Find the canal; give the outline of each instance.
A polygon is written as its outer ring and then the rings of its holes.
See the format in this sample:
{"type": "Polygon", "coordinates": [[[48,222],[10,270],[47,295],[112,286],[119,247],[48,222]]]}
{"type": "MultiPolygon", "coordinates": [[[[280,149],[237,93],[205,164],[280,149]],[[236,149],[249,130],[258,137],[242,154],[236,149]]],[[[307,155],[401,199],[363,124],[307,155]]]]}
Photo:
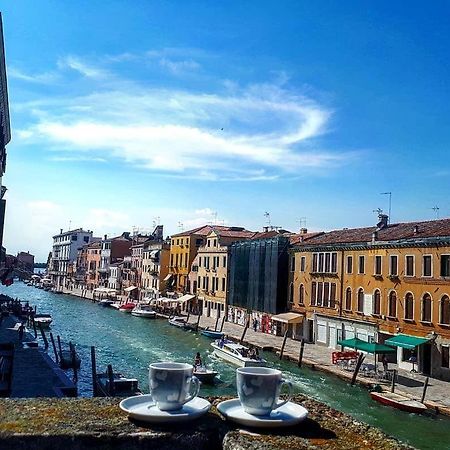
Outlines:
{"type": "MultiPolygon", "coordinates": [[[[220,372],[220,382],[214,387],[202,386],[202,395],[236,395],[235,382],[235,368],[212,357],[210,347],[211,339],[170,326],[165,320],[150,320],[134,317],[111,308],[104,308],[88,300],[66,295],[58,295],[27,286],[19,281],[7,288],[1,285],[0,292],[37,306],[38,312],[53,314],[52,334],[61,336],[63,343],[73,341],[82,360],[78,384],[80,396],[92,396],[90,346],[96,346],[98,372],[106,369],[107,364],[112,364],[115,370],[137,378],[143,391],[148,392],[147,368],[150,362],[167,360],[192,362],[196,351],[200,352],[204,361],[220,372]]],[[[287,361],[280,362],[273,354],[265,352],[264,356],[272,366],[281,369],[293,383],[297,392],[306,394],[339,410],[351,414],[355,419],[380,428],[389,434],[420,449],[429,450],[450,450],[450,419],[440,416],[421,416],[409,414],[379,405],[371,400],[366,389],[359,387],[354,387],[335,377],[306,368],[298,369],[296,365],[287,361]]]]}

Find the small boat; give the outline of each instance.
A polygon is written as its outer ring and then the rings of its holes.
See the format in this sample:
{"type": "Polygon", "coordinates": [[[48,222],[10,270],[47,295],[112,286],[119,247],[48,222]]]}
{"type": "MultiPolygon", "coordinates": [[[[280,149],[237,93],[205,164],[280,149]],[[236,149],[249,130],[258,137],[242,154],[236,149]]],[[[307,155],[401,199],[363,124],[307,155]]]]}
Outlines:
{"type": "Polygon", "coordinates": [[[120,305],[119,310],[119,311],[127,313],[131,313],[131,311],[135,308],[136,304],[134,303],[127,303],[120,305]]]}
{"type": "Polygon", "coordinates": [[[36,325],[40,324],[43,328],[48,328],[51,324],[53,320],[50,314],[37,314],[35,315],[34,316],[34,321],[36,324],[36,325]]]}
{"type": "Polygon", "coordinates": [[[102,373],[96,375],[97,390],[97,396],[108,397],[126,397],[131,396],[138,395],[142,393],[138,386],[138,380],[134,378],[128,378],[119,373],[113,373],[113,381],[111,386],[110,379],[108,373],[102,373]]]}
{"type": "Polygon", "coordinates": [[[137,305],[131,312],[132,315],[137,317],[150,318],[156,318],[156,312],[152,310],[152,308],[148,305],[137,305]]]}
{"type": "Polygon", "coordinates": [[[53,289],[52,292],[56,294],[63,294],[63,290],[59,289],[53,289]]]}
{"type": "Polygon", "coordinates": [[[113,305],[114,301],[112,300],[106,299],[104,299],[99,301],[99,305],[104,307],[108,307],[113,305]]]}
{"type": "Polygon", "coordinates": [[[176,316],[168,319],[169,324],[185,330],[195,330],[196,326],[192,324],[189,324],[183,316],[176,316]]]}
{"type": "Polygon", "coordinates": [[[228,341],[223,342],[219,341],[216,341],[210,344],[214,349],[214,355],[226,361],[236,365],[240,367],[260,367],[266,365],[266,361],[259,357],[248,357],[249,352],[248,348],[240,344],[233,343],[228,341]]]}
{"type": "Polygon", "coordinates": [[[376,392],[374,391],[370,393],[372,399],[384,405],[390,406],[400,410],[405,411],[411,413],[422,413],[426,411],[427,407],[422,403],[404,396],[397,393],[385,392],[376,392]]]}
{"type": "Polygon", "coordinates": [[[60,359],[59,363],[61,368],[63,369],[67,369],[74,368],[79,369],[81,364],[81,360],[76,351],[74,355],[73,356],[72,351],[68,350],[63,350],[60,354],[60,359]]]}
{"type": "Polygon", "coordinates": [[[215,377],[218,375],[218,371],[211,370],[203,366],[195,366],[194,368],[193,375],[199,379],[199,381],[205,384],[214,384],[215,377]]]}
{"type": "Polygon", "coordinates": [[[210,329],[206,329],[202,331],[201,334],[210,338],[217,339],[221,339],[224,335],[224,333],[218,331],[208,330],[210,329]]]}
{"type": "Polygon", "coordinates": [[[120,302],[113,302],[110,306],[113,308],[118,310],[122,305],[121,306],[120,302]]]}

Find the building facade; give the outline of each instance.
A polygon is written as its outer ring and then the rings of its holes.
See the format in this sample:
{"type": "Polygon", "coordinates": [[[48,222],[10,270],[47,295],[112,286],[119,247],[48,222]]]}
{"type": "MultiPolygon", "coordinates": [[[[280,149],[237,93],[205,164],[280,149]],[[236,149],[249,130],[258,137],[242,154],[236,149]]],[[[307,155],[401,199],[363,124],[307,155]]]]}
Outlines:
{"type": "Polygon", "coordinates": [[[165,294],[166,288],[166,279],[169,273],[170,244],[167,242],[158,241],[154,242],[150,241],[145,244],[143,250],[142,273],[142,289],[144,297],[153,299],[165,294]]]}
{"type": "Polygon", "coordinates": [[[86,285],[87,290],[93,290],[99,286],[99,274],[98,269],[100,268],[101,256],[101,249],[102,245],[101,241],[97,241],[91,243],[86,246],[86,285]]]}
{"type": "Polygon", "coordinates": [[[125,257],[131,255],[131,250],[132,240],[129,232],[125,232],[118,236],[109,239],[105,234],[103,241],[102,242],[100,264],[100,268],[98,269],[99,275],[99,285],[103,287],[108,287],[109,273],[109,269],[111,264],[122,261],[125,257]]]}
{"type": "Polygon", "coordinates": [[[386,216],[382,216],[376,227],[340,230],[322,234],[298,245],[291,252],[289,295],[291,310],[304,315],[302,334],[306,339],[337,349],[337,340],[356,337],[369,342],[374,341],[382,343],[397,336],[418,344],[410,348],[398,346],[396,361],[401,368],[412,369],[413,361],[424,374],[450,380],[449,350],[450,346],[450,219],[423,222],[388,224],[386,216]]]}
{"type": "Polygon", "coordinates": [[[33,255],[28,252],[18,252],[17,257],[18,266],[21,268],[30,272],[34,272],[34,255],[33,255]]]}

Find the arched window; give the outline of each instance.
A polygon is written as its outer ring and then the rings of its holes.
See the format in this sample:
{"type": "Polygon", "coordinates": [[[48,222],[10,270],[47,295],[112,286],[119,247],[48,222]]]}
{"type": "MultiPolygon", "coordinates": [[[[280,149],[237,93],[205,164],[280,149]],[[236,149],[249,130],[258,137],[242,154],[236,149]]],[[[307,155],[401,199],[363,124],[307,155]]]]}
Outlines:
{"type": "Polygon", "coordinates": [[[380,315],[381,311],[381,294],[379,289],[376,289],[374,293],[373,300],[373,314],[380,315]]]}
{"type": "Polygon", "coordinates": [[[299,291],[299,304],[302,305],[304,304],[304,285],[302,284],[300,284],[299,291]]]}
{"type": "Polygon", "coordinates": [[[414,318],[414,299],[412,293],[407,293],[405,296],[405,319],[408,320],[413,320],[414,318]]]}
{"type": "Polygon", "coordinates": [[[441,298],[440,305],[440,322],[441,324],[450,325],[450,301],[449,296],[445,295],[441,298]]]}
{"type": "Polygon", "coordinates": [[[364,308],[364,290],[361,288],[359,288],[357,298],[357,311],[359,312],[363,312],[364,308]]]}
{"type": "Polygon", "coordinates": [[[389,295],[388,308],[388,316],[391,317],[396,317],[397,315],[397,298],[396,293],[395,291],[391,291],[389,295]]]}
{"type": "Polygon", "coordinates": [[[350,287],[349,286],[346,290],[345,301],[345,310],[350,311],[352,310],[352,292],[350,287]]]}
{"type": "Polygon", "coordinates": [[[432,301],[431,296],[427,293],[423,294],[422,303],[421,320],[424,322],[431,322],[432,320],[432,301]]]}
{"type": "Polygon", "coordinates": [[[289,295],[289,300],[292,304],[294,301],[294,290],[293,283],[290,284],[289,295]]]}

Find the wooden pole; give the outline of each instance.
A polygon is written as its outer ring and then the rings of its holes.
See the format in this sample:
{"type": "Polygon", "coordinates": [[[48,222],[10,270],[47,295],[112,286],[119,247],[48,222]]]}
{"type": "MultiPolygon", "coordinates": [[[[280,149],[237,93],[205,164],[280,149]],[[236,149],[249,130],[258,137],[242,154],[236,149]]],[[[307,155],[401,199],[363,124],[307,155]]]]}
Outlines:
{"type": "Polygon", "coordinates": [[[284,350],[288,335],[288,329],[287,329],[284,334],[284,336],[279,358],[281,360],[283,356],[284,350]]]}
{"type": "Polygon", "coordinates": [[[214,331],[217,331],[217,329],[219,318],[219,314],[217,314],[216,320],[215,324],[214,331]]]}
{"type": "Polygon", "coordinates": [[[47,350],[49,345],[48,342],[48,341],[41,323],[38,323],[38,325],[42,338],[44,342],[44,349],[47,350]]]}
{"type": "Polygon", "coordinates": [[[62,359],[62,349],[60,337],[61,336],[57,335],[57,340],[59,352],[60,358],[61,361],[62,359]]]}
{"type": "Polygon", "coordinates": [[[423,391],[421,399],[421,403],[423,403],[425,399],[426,393],[428,387],[429,381],[429,377],[426,377],[423,388],[423,391]]]}
{"type": "Polygon", "coordinates": [[[69,346],[71,358],[71,361],[73,369],[73,377],[75,384],[78,380],[77,370],[76,353],[75,348],[71,341],[70,343],[69,341],[69,346]]]}
{"type": "Polygon", "coordinates": [[[364,359],[365,359],[365,354],[364,356],[361,352],[360,354],[357,361],[353,375],[351,383],[352,387],[356,382],[356,379],[360,368],[364,359]]]}
{"type": "Polygon", "coordinates": [[[91,363],[92,377],[93,395],[95,398],[98,394],[97,381],[96,362],[95,347],[91,345],[91,363]]]}
{"type": "Polygon", "coordinates": [[[226,317],[224,314],[222,321],[220,329],[220,332],[224,331],[223,330],[226,317]]]}
{"type": "Polygon", "coordinates": [[[189,309],[188,314],[186,319],[186,323],[190,322],[189,321],[190,315],[190,311],[189,309]]]}
{"type": "Polygon", "coordinates": [[[36,340],[37,338],[37,331],[36,324],[33,316],[33,324],[34,336],[36,340]]]}
{"type": "Polygon", "coordinates": [[[395,370],[394,368],[393,373],[391,387],[391,393],[394,393],[396,380],[397,372],[396,368],[395,370]]]}
{"type": "Polygon", "coordinates": [[[298,364],[298,367],[301,368],[305,344],[305,341],[302,337],[300,348],[298,364]]]}
{"type": "Polygon", "coordinates": [[[199,326],[201,315],[199,312],[196,325],[196,332],[198,332],[199,326]]]}
{"type": "Polygon", "coordinates": [[[244,340],[246,332],[249,327],[250,323],[250,317],[248,317],[246,325],[245,324],[244,329],[240,340],[239,343],[242,344],[244,340]]]}
{"type": "Polygon", "coordinates": [[[108,376],[109,384],[108,394],[112,397],[114,397],[115,392],[114,385],[114,376],[112,366],[110,363],[107,367],[107,372],[108,376]]]}
{"type": "Polygon", "coordinates": [[[50,331],[50,338],[54,352],[55,356],[55,361],[58,365],[59,362],[59,359],[57,351],[56,346],[53,335],[50,331]]]}

